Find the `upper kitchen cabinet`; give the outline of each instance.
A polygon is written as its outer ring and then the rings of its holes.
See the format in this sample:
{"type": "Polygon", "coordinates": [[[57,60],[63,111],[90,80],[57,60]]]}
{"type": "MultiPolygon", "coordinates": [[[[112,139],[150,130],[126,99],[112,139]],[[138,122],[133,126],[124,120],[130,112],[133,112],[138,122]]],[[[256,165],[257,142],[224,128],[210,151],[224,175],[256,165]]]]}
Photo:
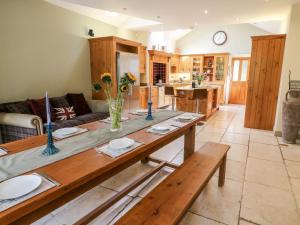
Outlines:
{"type": "Polygon", "coordinates": [[[178,72],[181,73],[190,73],[192,72],[193,62],[193,58],[190,56],[180,56],[179,68],[178,72]]]}
{"type": "Polygon", "coordinates": [[[229,55],[227,54],[223,55],[216,55],[214,60],[215,62],[215,68],[214,81],[221,82],[225,82],[226,77],[228,72],[228,63],[229,55]]]}
{"type": "Polygon", "coordinates": [[[170,63],[170,69],[171,73],[177,73],[179,70],[180,56],[178,54],[174,54],[171,56],[170,63]]]}
{"type": "MultiPolygon", "coordinates": [[[[100,83],[102,86],[100,75],[106,72],[111,73],[113,82],[114,94],[118,93],[117,92],[118,86],[118,81],[120,77],[126,72],[132,72],[137,76],[137,80],[136,84],[132,89],[139,89],[140,82],[140,64],[139,66],[140,55],[139,55],[141,44],[133,41],[128,40],[113,36],[108,37],[94,38],[89,39],[90,51],[91,77],[92,83],[100,83]]],[[[92,95],[93,99],[106,99],[103,89],[97,92],[93,90],[92,95]]],[[[133,93],[139,93],[135,90],[132,90],[133,93]]]]}

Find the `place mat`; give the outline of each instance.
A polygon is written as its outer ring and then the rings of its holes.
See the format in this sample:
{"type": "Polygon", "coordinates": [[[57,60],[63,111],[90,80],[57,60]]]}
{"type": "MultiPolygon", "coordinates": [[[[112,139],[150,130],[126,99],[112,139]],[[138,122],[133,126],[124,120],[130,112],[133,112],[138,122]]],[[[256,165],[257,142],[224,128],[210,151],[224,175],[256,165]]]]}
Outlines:
{"type": "Polygon", "coordinates": [[[0,147],[0,157],[5,155],[8,154],[6,149],[5,149],[2,147],[0,147]]]}
{"type": "Polygon", "coordinates": [[[136,143],[132,146],[128,148],[125,148],[117,150],[111,149],[108,144],[100,147],[96,147],[96,151],[99,153],[103,153],[113,158],[114,158],[118,157],[128,152],[133,150],[142,145],[143,145],[143,143],[135,142],[136,143]]]}
{"type": "Polygon", "coordinates": [[[0,201],[0,212],[2,212],[6,210],[31,198],[56,186],[58,186],[57,184],[49,180],[45,177],[39,174],[35,173],[33,173],[33,175],[37,175],[41,177],[42,179],[42,183],[37,189],[30,193],[24,196],[14,199],[8,200],[4,200],[0,201]]]}
{"type": "Polygon", "coordinates": [[[59,140],[71,137],[77,135],[84,133],[88,131],[88,129],[84,128],[78,128],[78,131],[77,132],[65,135],[55,134],[57,133],[53,132],[53,137],[55,140],[59,140]]]}
{"type": "Polygon", "coordinates": [[[172,126],[178,127],[182,127],[191,122],[205,115],[202,114],[190,113],[184,113],[179,116],[191,116],[194,117],[192,120],[184,121],[177,119],[180,117],[178,116],[174,117],[175,118],[167,119],[169,120],[165,121],[165,124],[172,126]]]}
{"type": "Polygon", "coordinates": [[[156,134],[163,135],[170,133],[170,132],[175,130],[179,128],[178,127],[172,126],[165,123],[161,123],[158,125],[166,125],[170,127],[170,128],[169,130],[161,131],[156,130],[152,128],[148,129],[147,132],[156,134]]]}
{"type": "Polygon", "coordinates": [[[175,112],[176,111],[163,110],[165,111],[160,111],[153,114],[153,120],[147,120],[141,117],[123,122],[122,124],[123,130],[116,132],[110,132],[110,125],[93,131],[89,131],[75,136],[57,141],[55,145],[60,151],[54,155],[48,156],[42,155],[42,151],[47,147],[45,145],[33,148],[13,154],[0,157],[0,182],[10,178],[33,170],[67,158],[108,142],[111,140],[123,137],[140,130],[184,113],[179,111],[175,112]]]}
{"type": "MultiPolygon", "coordinates": [[[[99,121],[102,122],[106,123],[111,124],[111,122],[110,117],[107,118],[99,121]]],[[[129,120],[131,118],[127,117],[122,117],[121,122],[124,122],[129,120]]]]}

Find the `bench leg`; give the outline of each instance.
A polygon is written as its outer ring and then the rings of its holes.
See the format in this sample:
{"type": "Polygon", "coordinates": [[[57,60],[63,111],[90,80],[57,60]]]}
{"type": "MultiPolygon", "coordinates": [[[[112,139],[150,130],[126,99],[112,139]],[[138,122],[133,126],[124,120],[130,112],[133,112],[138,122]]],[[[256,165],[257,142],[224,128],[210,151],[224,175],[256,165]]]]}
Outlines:
{"type": "Polygon", "coordinates": [[[195,149],[195,137],[196,129],[195,125],[191,127],[185,135],[184,138],[184,160],[186,160],[190,155],[194,153],[195,149]]]}
{"type": "Polygon", "coordinates": [[[219,175],[218,186],[221,187],[224,185],[225,181],[226,165],[226,159],[227,159],[226,155],[225,155],[219,168],[219,175]]]}

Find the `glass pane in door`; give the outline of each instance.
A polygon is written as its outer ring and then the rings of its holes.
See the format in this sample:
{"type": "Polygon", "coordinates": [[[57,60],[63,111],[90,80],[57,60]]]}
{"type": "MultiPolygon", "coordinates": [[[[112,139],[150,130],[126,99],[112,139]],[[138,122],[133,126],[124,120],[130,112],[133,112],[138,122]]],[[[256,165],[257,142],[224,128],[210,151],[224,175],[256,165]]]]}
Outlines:
{"type": "Polygon", "coordinates": [[[233,71],[233,76],[232,80],[234,81],[238,81],[239,79],[239,73],[240,61],[238,60],[234,60],[233,71]]]}
{"type": "Polygon", "coordinates": [[[224,72],[225,62],[224,57],[217,57],[216,60],[216,75],[215,79],[220,81],[224,79],[224,72]]]}
{"type": "Polygon", "coordinates": [[[242,60],[242,66],[241,77],[241,81],[247,81],[248,67],[248,60],[242,60]]]}

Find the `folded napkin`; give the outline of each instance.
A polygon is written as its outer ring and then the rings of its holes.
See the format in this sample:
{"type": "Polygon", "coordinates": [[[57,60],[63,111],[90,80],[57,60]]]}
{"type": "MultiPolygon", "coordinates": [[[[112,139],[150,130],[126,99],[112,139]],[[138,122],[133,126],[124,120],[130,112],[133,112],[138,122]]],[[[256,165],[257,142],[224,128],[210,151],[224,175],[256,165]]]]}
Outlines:
{"type": "Polygon", "coordinates": [[[96,147],[96,151],[100,153],[103,153],[113,158],[115,158],[124,154],[135,149],[136,148],[142,145],[144,143],[134,142],[136,143],[132,146],[128,148],[118,149],[119,150],[113,149],[112,150],[109,146],[109,144],[99,147],[96,147]]]}
{"type": "Polygon", "coordinates": [[[7,200],[0,200],[0,212],[2,212],[9,208],[10,208],[31,198],[56,186],[58,186],[58,184],[49,180],[43,176],[39,174],[35,173],[32,174],[37,175],[41,177],[42,178],[42,182],[40,186],[37,189],[30,193],[26,195],[15,199],[7,200]]]}
{"type": "MultiPolygon", "coordinates": [[[[110,117],[107,118],[99,121],[110,124],[111,122],[111,121],[110,117]]],[[[122,117],[121,119],[121,123],[122,122],[129,120],[129,117],[122,117]]]]}
{"type": "Polygon", "coordinates": [[[165,125],[169,127],[171,129],[162,131],[154,129],[152,127],[146,131],[148,132],[156,134],[163,135],[168,133],[174,130],[178,129],[178,127],[170,125],[165,122],[164,123],[158,124],[156,125],[165,125]]]}
{"type": "Polygon", "coordinates": [[[1,147],[0,148],[0,156],[2,156],[8,154],[6,149],[5,149],[1,147]]]}
{"type": "Polygon", "coordinates": [[[88,131],[88,129],[84,128],[78,128],[78,131],[73,133],[67,134],[60,134],[57,132],[58,133],[54,132],[53,133],[53,137],[58,140],[74,136],[88,131]]]}

